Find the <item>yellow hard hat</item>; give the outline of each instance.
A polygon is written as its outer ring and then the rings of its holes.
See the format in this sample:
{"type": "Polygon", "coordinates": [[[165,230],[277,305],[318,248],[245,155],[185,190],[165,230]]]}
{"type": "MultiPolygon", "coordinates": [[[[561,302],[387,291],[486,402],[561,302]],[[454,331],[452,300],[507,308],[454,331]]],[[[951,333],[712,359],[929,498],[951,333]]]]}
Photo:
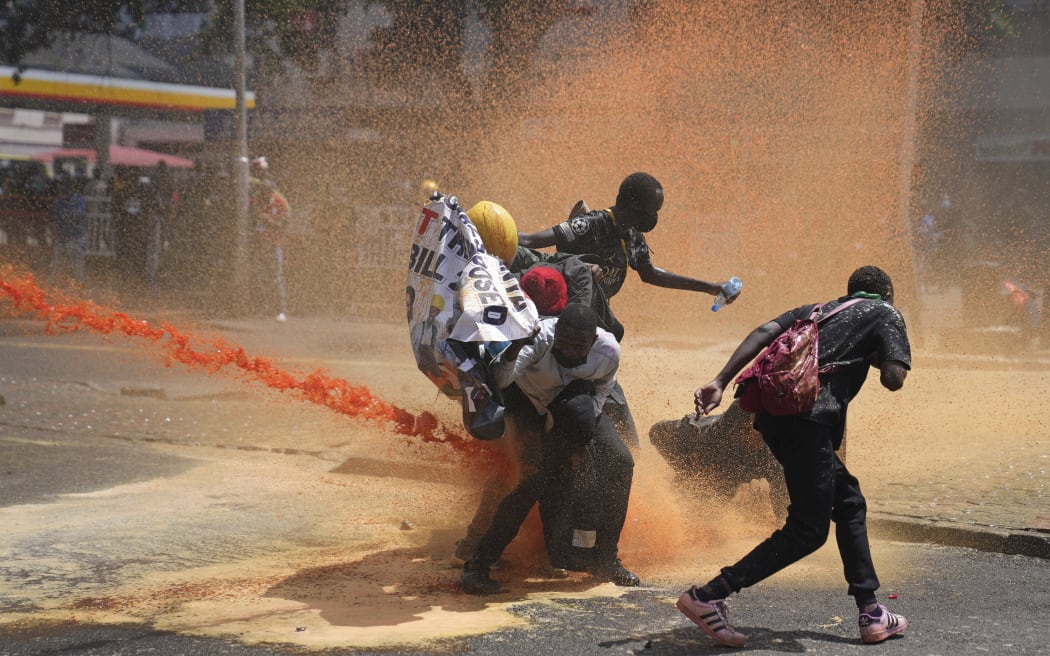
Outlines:
{"type": "Polygon", "coordinates": [[[440,295],[434,295],[432,298],[431,307],[439,310],[440,311],[444,309],[445,303],[444,298],[440,295]]]}
{"type": "Polygon", "coordinates": [[[434,179],[425,179],[421,185],[421,191],[425,199],[429,199],[435,192],[439,191],[439,185],[434,179]]]}
{"type": "Polygon", "coordinates": [[[499,204],[489,201],[480,201],[467,211],[468,217],[477,230],[483,241],[488,252],[502,259],[504,263],[508,265],[515,259],[518,243],[518,234],[514,220],[508,211],[499,204]]]}

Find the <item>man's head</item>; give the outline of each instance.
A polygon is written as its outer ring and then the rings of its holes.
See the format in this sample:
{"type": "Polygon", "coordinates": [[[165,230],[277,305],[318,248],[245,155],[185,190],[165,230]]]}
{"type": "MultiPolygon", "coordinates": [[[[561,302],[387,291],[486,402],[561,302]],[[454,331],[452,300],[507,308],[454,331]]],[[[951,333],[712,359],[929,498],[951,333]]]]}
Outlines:
{"type": "Polygon", "coordinates": [[[591,308],[581,303],[568,303],[560,315],[555,328],[555,336],[552,352],[555,358],[560,365],[567,368],[577,367],[585,363],[590,350],[597,338],[597,317],[591,308]]]}
{"type": "Polygon", "coordinates": [[[567,285],[564,277],[558,270],[546,265],[537,265],[530,269],[521,277],[521,289],[532,299],[539,313],[546,316],[557,316],[565,309],[567,302],[567,285]]]}
{"type": "Polygon", "coordinates": [[[893,304],[893,284],[888,274],[878,267],[870,265],[857,268],[851,275],[848,282],[847,293],[851,295],[860,292],[870,294],[877,294],[886,302],[893,304]]]}
{"type": "Polygon", "coordinates": [[[625,227],[634,227],[643,232],[649,232],[657,225],[658,213],[662,207],[664,200],[662,185],[650,174],[642,172],[637,172],[629,175],[622,181],[617,195],[615,207],[615,215],[620,224],[625,227]]]}

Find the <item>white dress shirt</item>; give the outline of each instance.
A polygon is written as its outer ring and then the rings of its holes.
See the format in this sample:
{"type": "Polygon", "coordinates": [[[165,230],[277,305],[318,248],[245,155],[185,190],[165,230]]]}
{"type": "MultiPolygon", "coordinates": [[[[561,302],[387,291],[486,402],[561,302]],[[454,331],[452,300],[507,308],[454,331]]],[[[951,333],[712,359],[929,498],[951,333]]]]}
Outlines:
{"type": "Polygon", "coordinates": [[[579,379],[592,381],[596,387],[595,404],[596,413],[600,412],[615,383],[615,375],[619,365],[620,347],[613,335],[601,328],[597,328],[597,337],[588,354],[585,362],[577,367],[567,368],[559,364],[553,353],[554,338],[557,316],[540,320],[540,329],[532,344],[524,346],[513,363],[496,362],[492,370],[501,389],[515,383],[532,402],[540,414],[546,414],[548,406],[569,383],[579,379]]]}

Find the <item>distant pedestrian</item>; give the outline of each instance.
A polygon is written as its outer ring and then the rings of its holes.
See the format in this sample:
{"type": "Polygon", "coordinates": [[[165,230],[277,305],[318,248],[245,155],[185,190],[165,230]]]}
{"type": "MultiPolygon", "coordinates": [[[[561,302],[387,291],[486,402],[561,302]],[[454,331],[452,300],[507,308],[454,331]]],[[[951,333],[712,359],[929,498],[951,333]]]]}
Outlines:
{"type": "MultiPolygon", "coordinates": [[[[901,389],[910,366],[910,347],[903,318],[893,306],[893,286],[888,274],[874,266],[857,268],[848,280],[847,295],[823,305],[824,312],[854,298],[867,299],[831,316],[819,325],[819,363],[850,363],[821,375],[819,396],[812,410],[796,415],[775,416],[761,412],[755,415],[755,427],[783,468],[790,501],[785,525],[733,565],[722,568],[721,573],[703,586],[694,586],[680,596],[676,606],[716,642],[722,646],[743,647],[747,638],[730,625],[725,599],[731,594],[756,584],[817,550],[827,540],[832,520],[836,525],[836,538],[850,594],[858,605],[860,634],[865,643],[880,642],[907,629],[908,621],[879,604],[875,593],[880,586],[871,557],[866,522],[866,503],[858,482],[836,454],[844,435],[847,407],[866,381],[869,365],[880,369],[880,383],[892,392],[901,389]]],[[[806,305],[787,312],[755,329],[745,338],[713,380],[695,391],[697,413],[708,414],[720,404],[725,388],[741,370],[794,321],[808,317],[816,306],[806,305]]]]}
{"type": "MultiPolygon", "coordinates": [[[[285,271],[287,239],[287,228],[291,212],[289,201],[280,191],[271,174],[268,160],[261,156],[254,159],[251,164],[252,175],[249,179],[249,202],[254,224],[252,244],[252,256],[257,274],[259,291],[264,298],[271,299],[276,295],[277,320],[283,322],[287,320],[287,293],[285,281],[285,271]]],[[[273,301],[269,299],[265,305],[272,305],[273,301]]]]}
{"type": "Polygon", "coordinates": [[[146,271],[150,297],[155,302],[158,298],[159,272],[163,264],[164,254],[166,249],[167,237],[173,229],[176,203],[177,199],[171,174],[165,162],[161,160],[152,175],[145,204],[147,225],[146,244],[146,271]]]}
{"type": "Polygon", "coordinates": [[[52,279],[57,282],[61,276],[70,277],[80,285],[84,280],[86,265],[86,199],[81,191],[79,181],[63,174],[57,182],[57,195],[51,216],[53,243],[51,266],[52,279]]]}
{"type": "Polygon", "coordinates": [[[940,258],[939,250],[942,235],[938,225],[936,215],[932,210],[924,214],[918,225],[915,246],[915,251],[918,279],[921,291],[936,291],[936,286],[931,282],[934,277],[935,264],[940,258]]]}

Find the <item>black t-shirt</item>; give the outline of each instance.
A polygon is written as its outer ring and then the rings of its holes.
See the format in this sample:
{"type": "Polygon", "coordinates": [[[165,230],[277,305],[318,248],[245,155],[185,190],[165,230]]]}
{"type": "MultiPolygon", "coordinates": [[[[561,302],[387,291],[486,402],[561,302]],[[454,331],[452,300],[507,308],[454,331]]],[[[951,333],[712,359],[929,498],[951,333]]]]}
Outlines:
{"type": "Polygon", "coordinates": [[[602,270],[601,286],[607,298],[611,299],[621,288],[625,280],[628,267],[636,269],[651,264],[649,248],[641,232],[634,228],[623,229],[617,223],[611,210],[594,210],[553,227],[558,252],[579,255],[584,261],[599,265],[602,270]]]}
{"type": "MultiPolygon", "coordinates": [[[[820,376],[821,386],[814,408],[803,417],[809,420],[838,428],[838,440],[845,426],[847,406],[860,390],[866,380],[871,362],[898,361],[908,370],[911,365],[910,347],[904,320],[898,310],[884,301],[867,299],[842,310],[819,324],[819,338],[818,361],[821,366],[837,363],[850,363],[820,376]]],[[[816,304],[809,304],[784,313],[774,319],[785,331],[795,320],[808,318],[816,304]]],[[[824,304],[822,312],[829,312],[842,302],[850,300],[849,295],[824,304]]],[[[764,414],[758,414],[755,425],[760,429],[766,422],[777,419],[764,414]]]]}
{"type": "Polygon", "coordinates": [[[566,280],[568,295],[568,302],[579,302],[588,305],[596,314],[599,326],[614,335],[617,341],[622,341],[624,334],[624,327],[614,315],[602,288],[595,283],[590,270],[580,256],[564,253],[546,253],[525,247],[519,246],[514,259],[508,268],[519,280],[531,268],[538,265],[549,266],[559,271],[566,280]]]}

